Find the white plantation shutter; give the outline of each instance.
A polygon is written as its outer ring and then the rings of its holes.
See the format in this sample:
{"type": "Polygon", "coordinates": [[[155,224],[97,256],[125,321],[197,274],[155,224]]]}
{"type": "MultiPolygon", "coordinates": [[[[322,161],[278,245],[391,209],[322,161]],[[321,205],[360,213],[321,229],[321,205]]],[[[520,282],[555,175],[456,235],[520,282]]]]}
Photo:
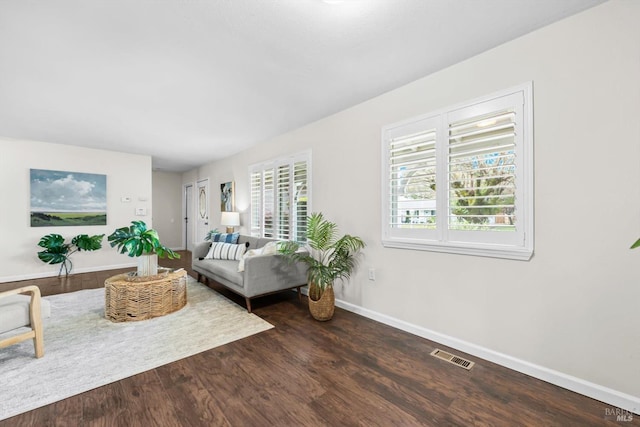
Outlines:
{"type": "Polygon", "coordinates": [[[250,235],[254,236],[260,236],[262,228],[262,215],[263,211],[262,198],[262,171],[254,171],[250,173],[251,213],[250,235]]]}
{"type": "Polygon", "coordinates": [[[429,129],[416,133],[402,136],[391,139],[389,149],[389,175],[390,184],[389,225],[393,228],[422,228],[435,229],[436,225],[434,212],[436,208],[436,129],[429,129]]]}
{"type": "Polygon", "coordinates": [[[277,218],[276,237],[277,239],[288,240],[290,228],[289,224],[290,218],[290,194],[291,182],[290,165],[282,165],[277,168],[277,218]]]}
{"type": "Polygon", "coordinates": [[[302,242],[306,241],[307,225],[307,219],[310,214],[308,210],[308,161],[299,161],[294,163],[293,192],[293,217],[290,219],[294,227],[294,233],[291,237],[291,239],[298,242],[302,242]]]}
{"type": "Polygon", "coordinates": [[[449,137],[448,162],[449,202],[448,223],[450,229],[496,230],[515,231],[515,191],[516,187],[515,162],[515,111],[511,110],[500,111],[449,124],[449,137]]]}
{"type": "Polygon", "coordinates": [[[263,176],[263,231],[262,236],[264,237],[273,238],[275,233],[275,218],[276,210],[274,205],[275,199],[275,187],[274,178],[275,172],[273,168],[265,169],[263,176]]]}
{"type": "Polygon", "coordinates": [[[531,84],[526,84],[512,90],[486,97],[461,107],[423,116],[383,128],[383,192],[383,245],[391,247],[408,248],[529,260],[533,250],[533,177],[531,84]]]}
{"type": "Polygon", "coordinates": [[[306,228],[309,205],[310,171],[310,153],[306,152],[287,158],[279,159],[250,167],[251,193],[251,234],[258,237],[265,237],[302,242],[306,241],[306,228]]]}

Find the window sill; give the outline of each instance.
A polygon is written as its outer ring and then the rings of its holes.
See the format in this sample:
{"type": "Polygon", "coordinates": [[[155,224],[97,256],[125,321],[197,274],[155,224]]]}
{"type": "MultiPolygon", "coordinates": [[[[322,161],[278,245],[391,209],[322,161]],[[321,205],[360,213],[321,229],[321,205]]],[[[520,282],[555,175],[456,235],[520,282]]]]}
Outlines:
{"type": "Polygon", "coordinates": [[[457,244],[441,242],[409,241],[400,240],[382,240],[383,247],[390,248],[417,250],[455,254],[460,255],[467,255],[516,260],[525,261],[529,261],[533,254],[533,248],[516,247],[503,245],[485,245],[457,244]]]}

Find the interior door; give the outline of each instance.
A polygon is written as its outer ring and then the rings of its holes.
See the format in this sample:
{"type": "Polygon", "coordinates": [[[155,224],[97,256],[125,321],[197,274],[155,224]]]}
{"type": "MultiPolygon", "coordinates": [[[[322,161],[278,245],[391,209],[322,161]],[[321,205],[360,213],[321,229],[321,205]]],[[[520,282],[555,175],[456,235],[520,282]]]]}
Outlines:
{"type": "Polygon", "coordinates": [[[203,242],[207,233],[210,229],[209,222],[209,179],[204,179],[197,182],[197,210],[196,214],[197,218],[196,225],[196,231],[195,242],[203,242]]]}
{"type": "Polygon", "coordinates": [[[193,184],[189,184],[184,187],[184,204],[183,208],[184,216],[184,231],[183,240],[185,243],[185,247],[187,251],[192,251],[193,247],[193,243],[194,229],[193,225],[194,221],[192,219],[194,215],[192,211],[194,206],[193,199],[193,184]]]}

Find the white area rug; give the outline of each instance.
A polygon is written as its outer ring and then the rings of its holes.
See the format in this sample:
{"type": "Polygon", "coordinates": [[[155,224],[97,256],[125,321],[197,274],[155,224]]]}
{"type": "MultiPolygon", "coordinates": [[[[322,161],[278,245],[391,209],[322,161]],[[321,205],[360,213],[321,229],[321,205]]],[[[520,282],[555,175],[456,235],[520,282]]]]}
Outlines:
{"type": "Polygon", "coordinates": [[[104,318],[104,289],[87,290],[45,297],[51,304],[51,317],[44,320],[45,355],[40,359],[35,359],[32,339],[0,350],[0,420],[49,404],[98,387],[272,328],[273,326],[189,277],[187,291],[187,305],[177,312],[157,318],[136,322],[114,323],[104,318]]]}

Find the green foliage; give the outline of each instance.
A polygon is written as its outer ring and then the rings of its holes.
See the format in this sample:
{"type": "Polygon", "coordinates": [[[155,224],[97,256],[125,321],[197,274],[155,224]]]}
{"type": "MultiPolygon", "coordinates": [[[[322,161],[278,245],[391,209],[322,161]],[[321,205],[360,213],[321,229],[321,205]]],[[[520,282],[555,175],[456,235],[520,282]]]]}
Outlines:
{"type": "Polygon", "coordinates": [[[309,295],[312,300],[318,300],[326,288],[333,285],[336,280],[349,278],[356,264],[356,254],[366,246],[360,237],[345,235],[338,239],[338,228],[336,224],[325,219],[321,213],[314,213],[308,218],[307,231],[307,240],[306,251],[298,251],[300,245],[294,242],[285,242],[280,245],[279,251],[290,259],[308,264],[308,275],[309,295]]]}
{"type": "Polygon", "coordinates": [[[143,221],[132,221],[132,226],[119,228],[107,237],[111,247],[117,247],[121,254],[127,254],[131,257],[137,257],[144,255],[156,253],[160,258],[167,256],[169,259],[180,258],[179,254],[161,244],[157,231],[152,229],[148,229],[146,225],[143,221]]]}
{"type": "Polygon", "coordinates": [[[640,237],[631,247],[631,249],[637,248],[640,247],[640,237]]]}
{"type": "Polygon", "coordinates": [[[85,234],[81,234],[74,237],[70,243],[66,243],[64,238],[58,234],[50,234],[42,237],[37,245],[46,249],[42,251],[38,252],[38,258],[44,262],[50,264],[62,264],[59,271],[58,276],[62,274],[64,268],[66,277],[71,272],[73,265],[69,257],[75,252],[86,251],[94,251],[102,248],[102,240],[105,234],[99,235],[89,236],[85,234]]]}
{"type": "Polygon", "coordinates": [[[504,217],[508,225],[513,226],[513,206],[515,202],[513,166],[511,161],[501,158],[509,154],[505,152],[499,153],[495,152],[490,155],[476,156],[468,159],[464,162],[460,163],[458,167],[452,166],[450,182],[450,196],[453,201],[451,212],[458,217],[459,228],[466,229],[465,225],[484,225],[488,223],[489,217],[499,215],[504,217]]]}
{"type": "Polygon", "coordinates": [[[514,204],[515,197],[511,194],[504,194],[506,188],[512,184],[513,178],[509,176],[490,176],[499,173],[489,169],[482,169],[475,172],[473,177],[458,177],[456,181],[452,181],[451,186],[457,199],[456,204],[457,208],[452,209],[453,214],[460,216],[466,221],[474,224],[487,222],[486,216],[502,214],[507,214],[510,221],[511,219],[510,212],[505,212],[503,207],[495,207],[497,206],[514,204]]]}

